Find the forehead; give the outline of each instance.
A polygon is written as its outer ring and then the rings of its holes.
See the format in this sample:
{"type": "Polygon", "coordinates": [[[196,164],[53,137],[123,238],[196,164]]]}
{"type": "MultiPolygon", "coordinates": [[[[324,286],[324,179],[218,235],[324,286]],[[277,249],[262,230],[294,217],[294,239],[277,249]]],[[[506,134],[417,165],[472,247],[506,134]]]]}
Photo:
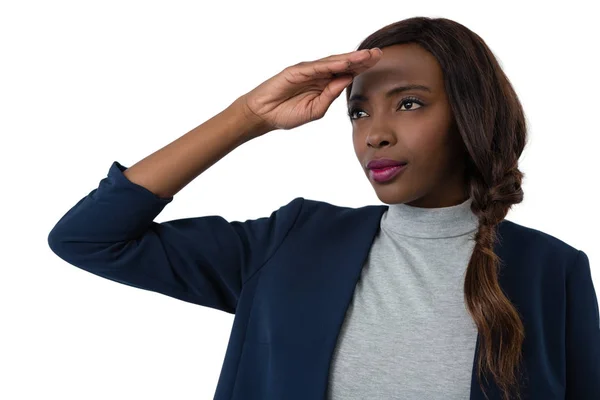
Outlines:
{"type": "Polygon", "coordinates": [[[437,59],[430,53],[415,43],[388,46],[382,48],[383,54],[380,60],[375,65],[354,78],[351,95],[358,93],[367,95],[372,94],[383,93],[388,89],[398,83],[413,83],[422,84],[431,88],[434,95],[443,85],[443,74],[437,59]]]}

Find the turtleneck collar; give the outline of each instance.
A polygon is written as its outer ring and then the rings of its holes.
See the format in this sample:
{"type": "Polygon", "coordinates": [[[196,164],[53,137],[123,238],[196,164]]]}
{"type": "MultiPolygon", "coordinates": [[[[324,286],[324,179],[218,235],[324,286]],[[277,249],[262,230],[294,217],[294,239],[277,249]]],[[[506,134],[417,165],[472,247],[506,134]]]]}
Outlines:
{"type": "Polygon", "coordinates": [[[434,208],[423,208],[411,206],[403,203],[397,204],[390,204],[381,219],[381,227],[391,233],[406,236],[422,238],[442,238],[462,235],[476,231],[478,227],[478,221],[475,215],[471,210],[472,197],[460,204],[448,207],[434,208]]]}

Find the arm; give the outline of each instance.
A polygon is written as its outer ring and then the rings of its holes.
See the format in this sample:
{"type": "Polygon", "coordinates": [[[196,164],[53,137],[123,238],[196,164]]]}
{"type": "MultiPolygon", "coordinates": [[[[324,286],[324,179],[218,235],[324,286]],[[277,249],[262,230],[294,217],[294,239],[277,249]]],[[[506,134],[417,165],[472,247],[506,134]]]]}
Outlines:
{"type": "Polygon", "coordinates": [[[600,399],[600,320],[598,302],[591,275],[589,260],[586,254],[582,251],[578,251],[575,260],[566,278],[566,353],[566,375],[567,379],[566,390],[566,400],[600,399]]]}
{"type": "Polygon", "coordinates": [[[254,138],[273,130],[265,127],[264,123],[246,109],[241,98],[239,98],[226,109],[161,149],[143,159],[126,170],[124,174],[130,181],[146,188],[161,198],[170,198],[203,172],[240,145],[254,138]]]}
{"type": "Polygon", "coordinates": [[[174,143],[140,162],[130,175],[137,183],[129,180],[126,173],[129,169],[116,162],[112,164],[107,177],[101,180],[99,186],[78,202],[59,220],[48,236],[48,243],[53,252],[69,263],[99,276],[135,287],[160,293],[189,302],[234,313],[243,283],[253,275],[278,248],[291,228],[300,210],[302,202],[297,199],[266,217],[244,222],[228,222],[220,216],[208,216],[175,220],[159,224],[153,220],[173,198],[172,194],[198,171],[205,169],[221,156],[254,134],[249,123],[243,129],[241,122],[245,120],[229,110],[193,131],[182,141],[174,143]],[[164,174],[166,169],[179,177],[174,179],[164,174]],[[239,122],[237,136],[233,120],[239,122]],[[198,154],[192,155],[190,149],[195,149],[198,154]],[[245,135],[238,132],[250,132],[245,135]]]}

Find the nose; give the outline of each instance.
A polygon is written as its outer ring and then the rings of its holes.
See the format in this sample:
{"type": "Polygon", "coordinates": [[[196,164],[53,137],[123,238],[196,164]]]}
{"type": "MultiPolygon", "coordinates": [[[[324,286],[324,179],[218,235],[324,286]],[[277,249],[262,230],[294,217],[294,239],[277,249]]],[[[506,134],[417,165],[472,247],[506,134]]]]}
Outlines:
{"type": "Polygon", "coordinates": [[[378,148],[393,145],[396,141],[392,119],[386,116],[372,116],[370,121],[370,127],[363,127],[368,130],[366,133],[366,143],[368,147],[378,148]]]}
{"type": "Polygon", "coordinates": [[[377,130],[379,131],[369,133],[366,138],[367,146],[377,148],[388,146],[390,146],[395,140],[393,135],[382,130],[377,130]]]}

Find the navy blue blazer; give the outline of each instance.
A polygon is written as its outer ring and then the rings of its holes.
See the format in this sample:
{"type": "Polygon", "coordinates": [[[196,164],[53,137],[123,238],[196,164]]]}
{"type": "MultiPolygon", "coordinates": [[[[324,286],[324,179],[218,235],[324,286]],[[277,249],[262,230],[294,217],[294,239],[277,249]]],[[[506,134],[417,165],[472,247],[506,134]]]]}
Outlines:
{"type": "MultiPolygon", "coordinates": [[[[147,189],[128,180],[122,172],[127,169],[115,160],[99,186],[78,202],[59,220],[48,236],[48,243],[53,252],[68,263],[102,277],[130,286],[159,293],[188,302],[224,311],[235,315],[228,346],[214,398],[220,400],[321,400],[326,396],[330,364],[339,333],[364,263],[387,205],[372,205],[359,208],[342,207],[298,197],[266,217],[240,222],[213,215],[157,223],[152,221],[173,198],[160,198],[147,189]]],[[[526,333],[523,349],[526,368],[522,391],[523,399],[555,400],[600,400],[600,320],[598,303],[587,254],[552,236],[505,219],[497,227],[500,240],[494,250],[501,260],[500,285],[522,316],[526,333]]],[[[475,369],[476,350],[473,364],[470,400],[484,400],[475,369]]],[[[490,400],[501,399],[499,390],[493,381],[484,382],[490,400]]]]}

